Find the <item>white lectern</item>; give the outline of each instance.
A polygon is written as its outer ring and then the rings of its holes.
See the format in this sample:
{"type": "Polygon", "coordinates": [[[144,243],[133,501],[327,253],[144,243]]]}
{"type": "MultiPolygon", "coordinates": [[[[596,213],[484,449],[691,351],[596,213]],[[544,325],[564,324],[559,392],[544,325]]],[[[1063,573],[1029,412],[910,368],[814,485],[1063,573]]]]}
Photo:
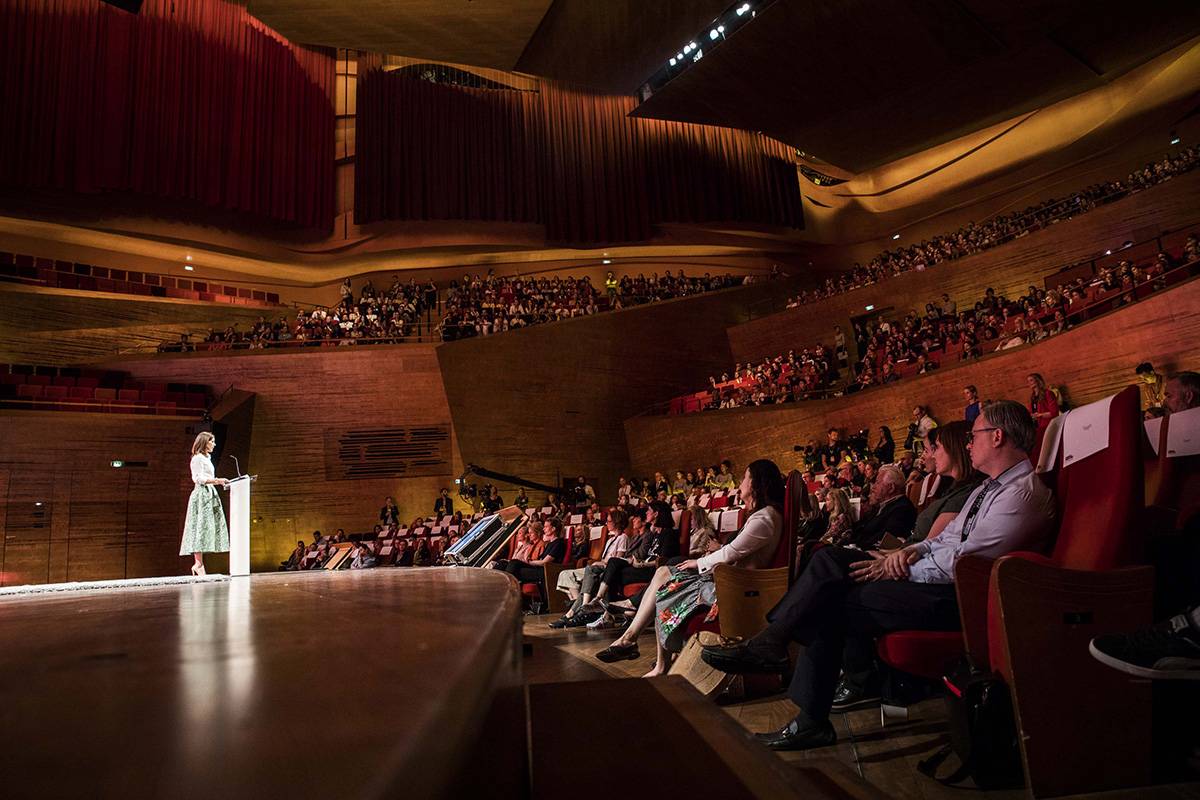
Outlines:
{"type": "Polygon", "coordinates": [[[227,488],[230,492],[229,509],[230,518],[229,523],[230,544],[229,561],[230,576],[248,576],[250,572],[250,510],[251,484],[258,476],[244,475],[230,480],[227,488]]]}

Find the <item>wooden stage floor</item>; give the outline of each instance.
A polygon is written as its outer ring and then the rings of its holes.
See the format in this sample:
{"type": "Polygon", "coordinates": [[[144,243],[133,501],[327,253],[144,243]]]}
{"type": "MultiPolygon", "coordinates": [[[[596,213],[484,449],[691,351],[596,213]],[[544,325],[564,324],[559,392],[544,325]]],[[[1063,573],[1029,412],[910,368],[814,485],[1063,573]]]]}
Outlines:
{"type": "Polygon", "coordinates": [[[520,681],[519,598],[506,575],[478,570],[427,569],[265,574],[213,582],[0,598],[0,798],[258,798],[437,797],[443,792],[431,776],[452,775],[498,680],[520,681]]]}
{"type": "MultiPolygon", "coordinates": [[[[941,699],[930,699],[910,707],[910,720],[881,726],[878,708],[835,714],[833,720],[839,741],[831,747],[778,755],[787,761],[799,763],[809,759],[836,759],[890,797],[902,800],[963,800],[964,789],[946,787],[921,775],[915,765],[949,741],[941,699]]],[[[525,680],[530,683],[639,677],[654,665],[654,643],[649,634],[642,635],[639,660],[605,664],[593,656],[616,638],[612,632],[581,629],[553,630],[546,625],[557,616],[525,616],[524,635],[527,648],[524,663],[525,680]]],[[[780,728],[796,714],[796,708],[782,693],[776,696],[723,707],[728,714],[752,733],[780,728]]],[[[1200,783],[1076,796],[1109,800],[1180,799],[1200,800],[1200,783]]],[[[1024,800],[1025,790],[980,792],[971,788],[970,795],[995,800],[1024,800]]],[[[949,765],[943,765],[942,774],[949,772],[949,765]]]]}

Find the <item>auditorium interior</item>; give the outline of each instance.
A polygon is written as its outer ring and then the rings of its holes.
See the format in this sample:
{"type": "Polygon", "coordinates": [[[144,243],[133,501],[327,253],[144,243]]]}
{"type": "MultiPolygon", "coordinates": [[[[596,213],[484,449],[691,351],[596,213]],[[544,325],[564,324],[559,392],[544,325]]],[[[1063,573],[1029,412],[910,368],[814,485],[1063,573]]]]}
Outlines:
{"type": "Polygon", "coordinates": [[[6,0],[0,4],[0,703],[0,797],[548,798],[620,783],[635,798],[903,798],[1200,798],[1200,127],[1200,5],[1186,0],[926,0],[392,0],[6,0]]]}

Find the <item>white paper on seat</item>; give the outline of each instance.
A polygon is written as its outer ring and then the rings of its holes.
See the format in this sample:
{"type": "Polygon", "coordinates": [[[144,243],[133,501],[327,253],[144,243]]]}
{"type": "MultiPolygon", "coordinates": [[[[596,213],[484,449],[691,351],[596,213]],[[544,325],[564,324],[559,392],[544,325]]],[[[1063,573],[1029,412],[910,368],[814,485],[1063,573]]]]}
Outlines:
{"type": "Polygon", "coordinates": [[[1159,446],[1163,421],[1163,417],[1158,417],[1150,419],[1144,421],[1144,427],[1147,438],[1155,456],[1159,455],[1159,446]]]}
{"type": "Polygon", "coordinates": [[[1043,438],[1042,444],[1036,471],[1040,473],[1051,471],[1055,468],[1062,437],[1063,425],[1066,418],[1066,414],[1061,414],[1051,420],[1043,438]]]}
{"type": "Polygon", "coordinates": [[[442,525],[434,525],[430,530],[431,535],[435,536],[440,534],[442,530],[442,525]]]}
{"type": "Polygon", "coordinates": [[[573,514],[570,518],[570,524],[575,525],[581,524],[583,521],[583,514],[573,514]]]}
{"type": "Polygon", "coordinates": [[[707,508],[711,502],[711,495],[707,494],[702,494],[697,502],[697,504],[703,508],[707,508]]]}
{"type": "Polygon", "coordinates": [[[711,511],[707,512],[711,523],[714,530],[721,531],[720,523],[722,512],[718,510],[716,511],[711,511]]]}
{"type": "Polygon", "coordinates": [[[449,525],[453,519],[452,515],[444,515],[440,521],[440,525],[444,527],[449,525]]]}
{"type": "Polygon", "coordinates": [[[603,526],[592,526],[589,530],[589,540],[597,540],[601,538],[604,530],[603,526]]]}
{"type": "Polygon", "coordinates": [[[554,509],[552,506],[544,506],[540,511],[545,515],[553,513],[554,509]]]}
{"type": "Polygon", "coordinates": [[[853,521],[858,521],[861,517],[861,513],[862,499],[858,497],[849,498],[853,521]]]}
{"type": "Polygon", "coordinates": [[[380,556],[386,556],[391,554],[393,548],[389,543],[380,548],[380,556]]]}
{"type": "Polygon", "coordinates": [[[1167,442],[1167,458],[1173,458],[1200,455],[1200,407],[1171,414],[1168,421],[1167,442]]]}
{"type": "Polygon", "coordinates": [[[526,510],[524,515],[528,518],[532,518],[535,513],[537,513],[537,510],[531,508],[526,510]]]}
{"type": "Polygon", "coordinates": [[[738,520],[740,515],[737,510],[721,512],[720,525],[718,529],[721,533],[736,531],[738,528],[738,520]]]}
{"type": "Polygon", "coordinates": [[[409,535],[409,528],[401,528],[396,531],[396,536],[405,536],[409,535]]]}
{"type": "Polygon", "coordinates": [[[377,537],[379,539],[384,539],[389,537],[390,533],[388,528],[384,526],[381,530],[377,537]]]}
{"type": "Polygon", "coordinates": [[[673,510],[672,513],[672,517],[675,525],[678,526],[682,514],[682,510],[673,510]]]}
{"type": "Polygon", "coordinates": [[[1066,412],[1062,430],[1063,467],[1078,463],[1088,457],[1109,447],[1110,408],[1115,395],[1066,412]]]}

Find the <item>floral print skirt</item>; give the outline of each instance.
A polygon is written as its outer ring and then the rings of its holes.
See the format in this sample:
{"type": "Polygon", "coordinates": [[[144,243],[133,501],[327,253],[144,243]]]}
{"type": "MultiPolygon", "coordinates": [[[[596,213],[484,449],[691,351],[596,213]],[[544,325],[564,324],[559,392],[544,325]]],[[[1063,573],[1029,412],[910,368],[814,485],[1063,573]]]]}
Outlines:
{"type": "Polygon", "coordinates": [[[716,618],[717,605],[715,584],[711,572],[701,573],[671,569],[671,578],[658,589],[656,596],[657,633],[662,644],[668,651],[677,652],[682,649],[688,621],[697,614],[702,612],[706,614],[706,622],[716,618]]]}

